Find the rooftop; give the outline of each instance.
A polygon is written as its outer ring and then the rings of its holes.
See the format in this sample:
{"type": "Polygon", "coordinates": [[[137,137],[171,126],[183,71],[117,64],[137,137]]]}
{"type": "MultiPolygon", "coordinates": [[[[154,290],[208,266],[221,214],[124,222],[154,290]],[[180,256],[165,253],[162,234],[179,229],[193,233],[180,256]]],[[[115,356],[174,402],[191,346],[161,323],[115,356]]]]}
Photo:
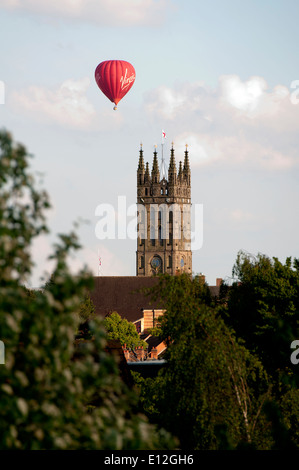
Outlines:
{"type": "MultiPolygon", "coordinates": [[[[143,317],[142,310],[162,308],[158,301],[154,302],[143,292],[139,292],[143,289],[152,287],[159,282],[159,278],[150,276],[99,276],[94,278],[94,290],[89,294],[95,306],[96,314],[104,316],[115,311],[123,318],[126,318],[128,321],[135,322],[143,317]]],[[[211,295],[216,297],[219,293],[219,286],[210,286],[211,295]]]]}

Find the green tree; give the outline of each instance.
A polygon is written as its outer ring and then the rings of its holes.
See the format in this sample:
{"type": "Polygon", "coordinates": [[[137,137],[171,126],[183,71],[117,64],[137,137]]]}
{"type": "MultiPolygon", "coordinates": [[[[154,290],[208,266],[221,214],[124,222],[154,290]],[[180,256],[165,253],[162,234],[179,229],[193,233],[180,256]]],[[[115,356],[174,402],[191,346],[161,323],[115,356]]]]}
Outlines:
{"type": "Polygon", "coordinates": [[[126,345],[126,347],[133,350],[137,347],[147,348],[147,344],[145,341],[141,340],[137,332],[135,325],[127,320],[121,318],[117,312],[113,312],[104,318],[104,323],[107,333],[108,339],[112,339],[119,340],[122,346],[126,345]]]}
{"type": "Polygon", "coordinates": [[[182,448],[203,449],[218,449],[224,446],[235,448],[241,444],[258,448],[267,448],[271,442],[271,435],[265,426],[266,418],[263,412],[263,405],[271,396],[271,387],[266,373],[260,361],[237,340],[232,329],[228,328],[219,314],[217,309],[205,304],[206,299],[197,278],[192,280],[186,275],[174,276],[162,275],[159,284],[150,290],[153,299],[160,299],[161,307],[166,310],[160,321],[161,337],[168,345],[166,355],[167,365],[156,379],[141,380],[141,400],[146,411],[153,421],[162,423],[179,437],[182,448]]]}
{"type": "Polygon", "coordinates": [[[96,314],[95,311],[95,307],[88,293],[87,292],[84,296],[84,300],[82,300],[80,304],[79,315],[79,319],[80,323],[84,323],[85,322],[90,321],[95,318],[96,314]]]}
{"type": "Polygon", "coordinates": [[[290,346],[292,341],[299,338],[299,260],[287,258],[284,265],[276,258],[271,259],[265,255],[259,254],[255,257],[241,251],[238,254],[236,262],[233,268],[233,274],[237,281],[229,290],[227,307],[224,311],[226,318],[226,322],[232,326],[238,336],[244,339],[247,348],[257,353],[267,370],[274,378],[283,375],[283,380],[292,379],[299,386],[297,370],[290,360],[290,346]]]}
{"type": "Polygon", "coordinates": [[[89,325],[92,320],[96,318],[95,307],[92,301],[88,292],[86,292],[83,299],[80,303],[78,315],[78,321],[79,323],[76,338],[84,339],[88,339],[92,338],[92,333],[89,325]]]}
{"type": "Polygon", "coordinates": [[[276,400],[269,409],[269,416],[273,425],[278,431],[273,434],[276,441],[273,446],[277,448],[295,444],[299,447],[299,423],[298,418],[299,400],[298,387],[299,383],[298,366],[292,364],[290,358],[292,350],[290,348],[292,341],[299,338],[299,260],[287,258],[284,264],[275,257],[271,258],[261,254],[256,256],[240,251],[233,268],[233,275],[237,281],[228,290],[225,304],[223,304],[222,315],[226,323],[233,327],[238,337],[243,339],[247,348],[259,357],[271,379],[273,400],[276,400]],[[285,440],[291,436],[291,444],[285,440]],[[280,440],[280,433],[285,435],[280,440]]]}
{"type": "MultiPolygon", "coordinates": [[[[68,254],[80,246],[75,234],[60,235],[52,256],[55,263],[52,280],[45,289],[33,293],[24,287],[31,272],[33,263],[30,256],[30,247],[34,238],[46,231],[44,212],[49,206],[47,193],[37,191],[28,164],[28,154],[25,147],[14,142],[11,135],[3,129],[0,134],[0,338],[5,344],[5,365],[0,365],[1,406],[0,411],[0,449],[134,449],[159,448],[159,435],[143,416],[136,413],[136,397],[126,387],[119,377],[117,365],[112,357],[105,353],[106,335],[102,320],[96,317],[91,323],[93,339],[79,344],[76,350],[74,336],[78,323],[78,314],[85,291],[92,288],[92,276],[84,270],[73,277],[66,262],[68,254]]],[[[169,436],[164,434],[164,446],[170,445],[169,436]]]]}

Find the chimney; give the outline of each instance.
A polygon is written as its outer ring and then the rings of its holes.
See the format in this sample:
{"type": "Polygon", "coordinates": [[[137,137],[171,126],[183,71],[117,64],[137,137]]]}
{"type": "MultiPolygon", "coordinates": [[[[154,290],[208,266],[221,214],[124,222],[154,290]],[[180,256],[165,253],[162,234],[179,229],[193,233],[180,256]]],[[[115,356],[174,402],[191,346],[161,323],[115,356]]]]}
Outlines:
{"type": "Polygon", "coordinates": [[[124,356],[127,362],[130,358],[130,352],[128,348],[127,350],[126,344],[124,344],[123,349],[124,356]]]}
{"type": "Polygon", "coordinates": [[[141,347],[137,347],[136,346],[135,351],[137,358],[138,361],[143,361],[145,357],[145,350],[140,346],[141,347]]]}
{"type": "Polygon", "coordinates": [[[150,356],[152,360],[157,360],[158,358],[158,352],[156,348],[152,348],[151,353],[150,351],[150,356]]]}
{"type": "Polygon", "coordinates": [[[216,286],[219,287],[220,287],[223,280],[222,278],[216,278],[216,286]]]}

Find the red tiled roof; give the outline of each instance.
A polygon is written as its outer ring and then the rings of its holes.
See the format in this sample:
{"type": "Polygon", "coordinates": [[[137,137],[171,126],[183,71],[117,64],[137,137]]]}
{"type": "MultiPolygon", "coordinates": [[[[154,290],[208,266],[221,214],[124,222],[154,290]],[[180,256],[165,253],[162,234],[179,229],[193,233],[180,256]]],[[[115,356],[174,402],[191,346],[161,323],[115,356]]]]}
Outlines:
{"type": "Polygon", "coordinates": [[[121,317],[133,322],[143,317],[142,309],[159,308],[158,303],[150,301],[150,297],[140,292],[133,292],[144,288],[148,288],[154,286],[160,280],[156,277],[119,276],[99,276],[94,278],[94,290],[89,294],[95,306],[96,313],[105,316],[115,310],[121,317]]]}

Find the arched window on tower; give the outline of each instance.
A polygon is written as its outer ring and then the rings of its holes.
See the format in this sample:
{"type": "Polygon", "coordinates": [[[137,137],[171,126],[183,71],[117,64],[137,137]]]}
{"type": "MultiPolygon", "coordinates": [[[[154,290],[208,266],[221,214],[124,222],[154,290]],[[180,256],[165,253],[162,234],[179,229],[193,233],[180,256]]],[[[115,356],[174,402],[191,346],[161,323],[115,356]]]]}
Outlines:
{"type": "Polygon", "coordinates": [[[162,214],[161,210],[159,210],[158,215],[158,237],[160,246],[163,246],[162,229],[162,214]]]}
{"type": "Polygon", "coordinates": [[[171,245],[173,242],[173,210],[172,208],[169,212],[169,243],[167,244],[171,245]]]}
{"type": "Polygon", "coordinates": [[[162,230],[161,226],[160,225],[158,228],[158,234],[159,242],[160,246],[163,246],[162,230]]]}
{"type": "Polygon", "coordinates": [[[156,238],[158,238],[158,205],[156,204],[152,204],[150,208],[150,234],[151,246],[155,246],[156,244],[156,238]]]}

